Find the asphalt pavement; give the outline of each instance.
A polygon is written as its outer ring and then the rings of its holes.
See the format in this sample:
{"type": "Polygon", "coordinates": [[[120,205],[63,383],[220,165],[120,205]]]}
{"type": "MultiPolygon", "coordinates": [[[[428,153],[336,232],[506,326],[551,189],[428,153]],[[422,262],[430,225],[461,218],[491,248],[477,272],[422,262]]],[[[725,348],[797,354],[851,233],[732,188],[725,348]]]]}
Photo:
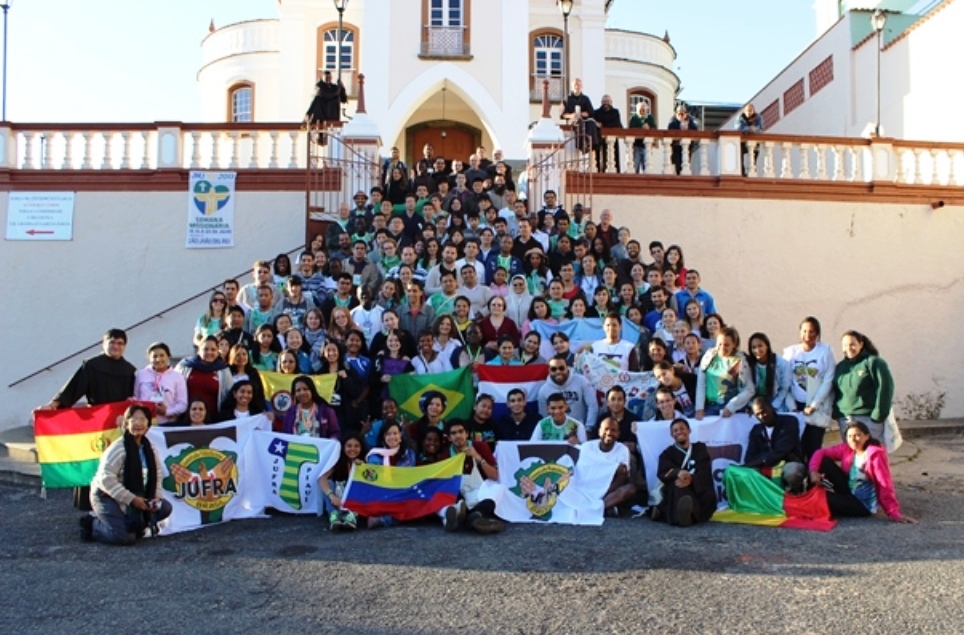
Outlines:
{"type": "Polygon", "coordinates": [[[921,520],[917,525],[900,525],[882,517],[843,521],[828,533],[713,523],[684,530],[641,519],[609,519],[599,528],[512,524],[505,533],[485,537],[471,532],[446,533],[433,521],[349,534],[331,534],[319,518],[284,516],[242,521],[143,542],[129,549],[81,542],[69,491],[54,491],[42,500],[35,488],[0,484],[0,633],[273,633],[389,633],[410,634],[491,633],[961,633],[964,623],[964,437],[960,434],[909,440],[894,459],[893,469],[903,512],[921,520]]]}

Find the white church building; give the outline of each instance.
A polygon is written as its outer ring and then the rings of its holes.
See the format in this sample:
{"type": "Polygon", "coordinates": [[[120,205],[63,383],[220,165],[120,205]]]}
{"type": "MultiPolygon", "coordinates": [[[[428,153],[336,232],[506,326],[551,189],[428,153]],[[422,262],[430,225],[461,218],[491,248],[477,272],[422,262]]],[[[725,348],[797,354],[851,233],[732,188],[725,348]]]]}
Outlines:
{"type": "MultiPolygon", "coordinates": [[[[665,37],[606,27],[608,11],[614,0],[581,0],[573,3],[567,21],[554,0],[350,0],[342,13],[341,77],[351,99],[344,112],[350,117],[355,111],[359,73],[365,74],[366,113],[377,123],[385,148],[399,146],[404,157],[418,156],[423,143],[432,142],[438,155],[465,158],[480,144],[491,150],[501,148],[508,159],[524,159],[528,125],[540,118],[543,81],[548,80],[554,117],[564,96],[567,29],[569,42],[569,78],[582,78],[585,92],[597,107],[603,94],[611,95],[625,126],[638,101],[648,101],[661,127],[670,119],[681,81],[673,71],[676,52],[665,37]]],[[[339,14],[331,0],[285,0],[277,4],[278,17],[215,27],[202,43],[203,61],[198,76],[204,122],[272,122],[301,121],[324,69],[338,73],[339,14]]]]}

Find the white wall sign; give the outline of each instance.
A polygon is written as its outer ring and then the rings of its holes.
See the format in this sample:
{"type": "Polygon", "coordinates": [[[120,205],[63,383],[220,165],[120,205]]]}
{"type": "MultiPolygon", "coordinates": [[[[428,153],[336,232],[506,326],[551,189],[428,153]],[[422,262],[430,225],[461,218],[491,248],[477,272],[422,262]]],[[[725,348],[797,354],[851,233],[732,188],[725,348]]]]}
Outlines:
{"type": "Polygon", "coordinates": [[[186,248],[218,248],[234,246],[234,205],[236,172],[190,172],[186,248]]]}
{"type": "Polygon", "coordinates": [[[32,241],[45,240],[68,241],[72,240],[74,200],[74,192],[11,192],[8,197],[6,240],[28,240],[32,241]]]}

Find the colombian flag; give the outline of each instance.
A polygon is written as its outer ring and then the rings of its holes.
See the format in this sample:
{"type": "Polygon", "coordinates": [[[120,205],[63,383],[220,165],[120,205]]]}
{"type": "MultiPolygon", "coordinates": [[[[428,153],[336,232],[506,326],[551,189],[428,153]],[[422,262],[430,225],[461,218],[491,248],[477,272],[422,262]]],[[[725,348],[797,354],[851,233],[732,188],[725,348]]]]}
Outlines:
{"type": "Polygon", "coordinates": [[[831,518],[825,490],[817,485],[802,495],[787,494],[774,480],[758,470],[740,466],[729,466],[724,473],[724,482],[730,509],[715,512],[712,521],[820,531],[829,531],[837,525],[831,518]]]}
{"type": "Polygon", "coordinates": [[[469,366],[445,372],[420,375],[409,373],[392,376],[389,386],[390,395],[398,402],[400,413],[410,420],[417,420],[423,416],[419,403],[421,396],[428,391],[437,391],[445,395],[447,406],[441,417],[445,420],[454,419],[466,419],[471,416],[474,400],[471,370],[469,366]]]}
{"type": "Polygon", "coordinates": [[[462,472],[465,456],[460,454],[447,460],[419,467],[397,467],[369,464],[357,465],[353,469],[343,497],[343,504],[346,509],[367,517],[389,515],[400,521],[406,521],[432,514],[456,502],[460,491],[462,472]]]}
{"type": "MultiPolygon", "coordinates": [[[[55,410],[38,410],[34,412],[34,432],[43,485],[48,488],[84,487],[90,484],[96,472],[100,457],[109,445],[122,435],[121,417],[126,409],[132,402],[117,402],[103,405],[55,410]]],[[[153,404],[142,403],[154,412],[153,404]]]]}

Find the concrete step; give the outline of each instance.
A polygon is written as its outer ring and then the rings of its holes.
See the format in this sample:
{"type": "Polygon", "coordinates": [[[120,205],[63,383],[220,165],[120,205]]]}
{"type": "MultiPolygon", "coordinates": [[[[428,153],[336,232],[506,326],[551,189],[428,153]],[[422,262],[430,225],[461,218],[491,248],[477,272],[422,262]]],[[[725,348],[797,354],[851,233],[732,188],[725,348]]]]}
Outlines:
{"type": "Polygon", "coordinates": [[[38,463],[33,427],[28,425],[13,428],[0,432],[0,457],[16,460],[16,461],[38,463]]]}

